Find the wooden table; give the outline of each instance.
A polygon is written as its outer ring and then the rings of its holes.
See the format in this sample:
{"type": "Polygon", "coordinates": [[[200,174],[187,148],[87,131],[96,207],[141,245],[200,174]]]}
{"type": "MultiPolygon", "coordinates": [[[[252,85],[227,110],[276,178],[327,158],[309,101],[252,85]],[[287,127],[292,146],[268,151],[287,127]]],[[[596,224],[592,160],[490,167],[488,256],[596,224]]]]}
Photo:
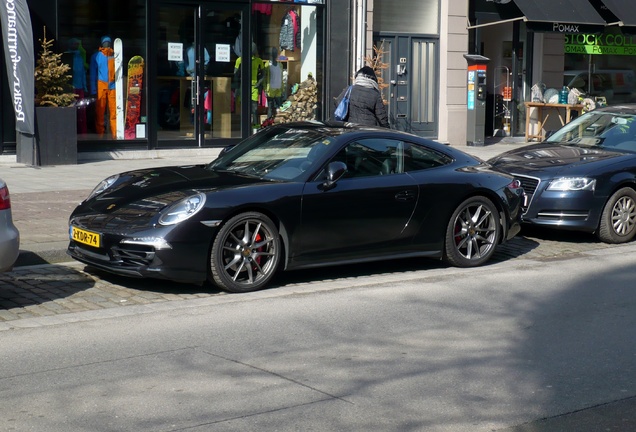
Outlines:
{"type": "Polygon", "coordinates": [[[526,141],[535,138],[537,138],[542,141],[544,137],[542,131],[550,113],[544,111],[556,111],[562,126],[570,122],[571,118],[571,112],[575,111],[580,115],[584,107],[581,105],[559,104],[550,103],[529,102],[525,102],[526,112],[526,124],[525,137],[526,141]],[[530,134],[530,108],[537,108],[537,116],[538,134],[530,134]]]}

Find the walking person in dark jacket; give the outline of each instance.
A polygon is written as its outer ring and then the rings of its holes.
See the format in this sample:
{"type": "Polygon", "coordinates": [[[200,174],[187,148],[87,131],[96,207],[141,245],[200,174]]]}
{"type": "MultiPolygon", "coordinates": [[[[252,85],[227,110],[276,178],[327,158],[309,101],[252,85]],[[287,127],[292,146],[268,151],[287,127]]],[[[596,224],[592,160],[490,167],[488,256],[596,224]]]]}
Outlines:
{"type": "MultiPolygon", "coordinates": [[[[354,81],[350,96],[348,117],[346,121],[362,125],[389,127],[387,111],[382,99],[376,74],[370,66],[365,66],[356,72],[354,81]]],[[[346,87],[335,101],[335,107],[339,104],[346,91],[346,87]]]]}

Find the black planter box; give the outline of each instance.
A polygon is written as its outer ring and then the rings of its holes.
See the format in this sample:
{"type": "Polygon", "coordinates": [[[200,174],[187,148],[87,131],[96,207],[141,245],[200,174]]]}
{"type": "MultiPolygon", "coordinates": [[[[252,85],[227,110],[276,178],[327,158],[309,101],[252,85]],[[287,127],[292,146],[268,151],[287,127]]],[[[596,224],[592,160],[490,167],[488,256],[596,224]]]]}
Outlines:
{"type": "Polygon", "coordinates": [[[77,108],[73,107],[67,107],[63,108],[55,107],[35,107],[35,134],[40,160],[40,165],[68,165],[77,163],[77,108]]]}
{"type": "Polygon", "coordinates": [[[60,165],[77,164],[77,107],[36,107],[35,111],[36,129],[35,149],[36,161],[35,165],[60,165]]]}

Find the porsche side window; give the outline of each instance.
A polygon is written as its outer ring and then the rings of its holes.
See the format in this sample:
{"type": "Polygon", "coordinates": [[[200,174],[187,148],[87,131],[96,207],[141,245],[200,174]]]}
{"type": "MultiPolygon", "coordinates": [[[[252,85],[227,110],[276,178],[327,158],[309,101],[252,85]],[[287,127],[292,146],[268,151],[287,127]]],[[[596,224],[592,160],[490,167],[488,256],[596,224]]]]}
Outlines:
{"type": "Polygon", "coordinates": [[[409,172],[423,170],[441,166],[449,164],[452,160],[451,158],[443,154],[423,146],[410,144],[406,143],[404,149],[404,171],[409,172]]]}
{"type": "Polygon", "coordinates": [[[394,174],[403,172],[402,165],[402,152],[403,144],[401,141],[386,139],[362,139],[349,144],[344,148],[334,157],[334,161],[339,161],[344,162],[347,166],[347,172],[344,177],[347,178],[353,178],[394,174]]]}

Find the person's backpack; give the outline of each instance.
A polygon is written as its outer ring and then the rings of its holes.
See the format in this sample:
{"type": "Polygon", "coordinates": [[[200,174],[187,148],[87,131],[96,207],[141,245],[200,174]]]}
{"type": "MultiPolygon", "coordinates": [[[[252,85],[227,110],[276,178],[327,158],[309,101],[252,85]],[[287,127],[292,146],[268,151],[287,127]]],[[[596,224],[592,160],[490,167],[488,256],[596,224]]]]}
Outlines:
{"type": "Polygon", "coordinates": [[[344,121],[348,118],[349,110],[349,106],[350,94],[353,86],[349,86],[346,91],[342,99],[336,108],[334,112],[334,116],[335,120],[340,121],[344,121]]]}

